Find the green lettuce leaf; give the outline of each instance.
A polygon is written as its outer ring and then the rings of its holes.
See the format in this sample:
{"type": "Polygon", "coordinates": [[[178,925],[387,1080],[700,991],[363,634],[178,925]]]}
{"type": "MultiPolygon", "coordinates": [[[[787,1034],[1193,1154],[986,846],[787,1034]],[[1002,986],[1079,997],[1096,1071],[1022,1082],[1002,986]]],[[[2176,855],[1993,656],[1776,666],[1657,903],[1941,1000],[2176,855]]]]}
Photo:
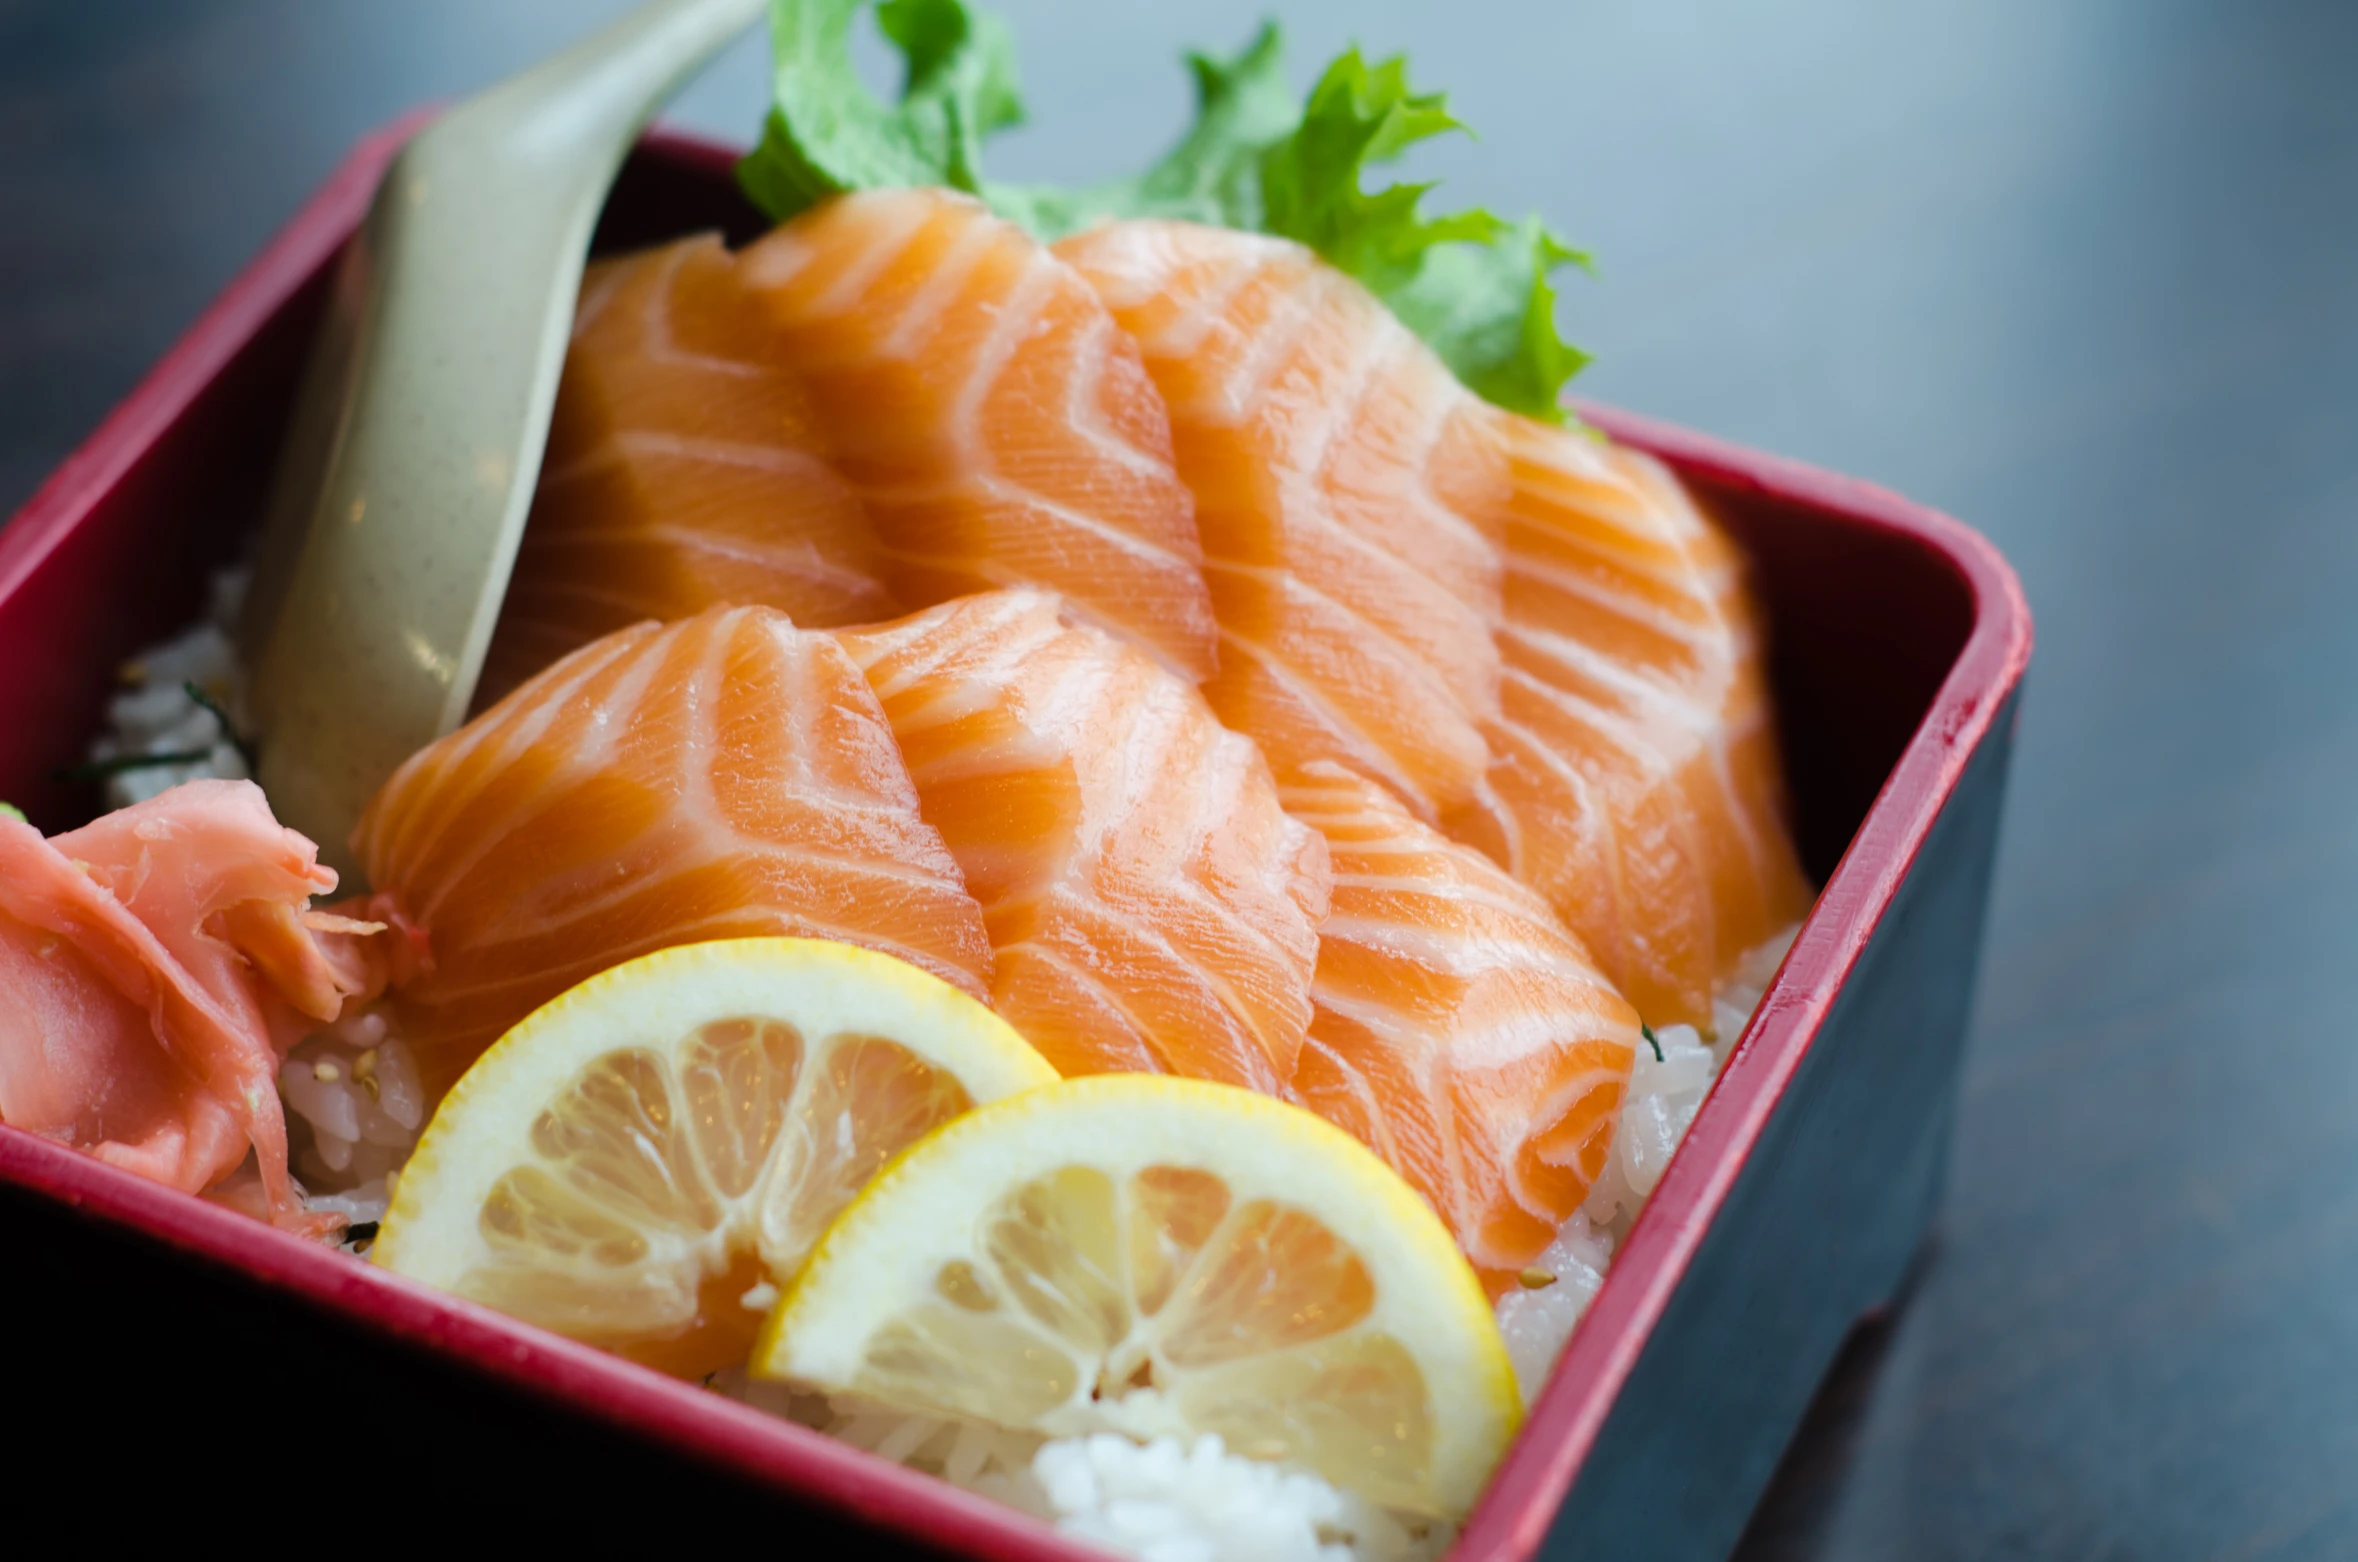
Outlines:
{"type": "Polygon", "coordinates": [[[1194,52],[1185,59],[1196,85],[1196,120],[1181,140],[1143,173],[1071,189],[1040,186],[992,185],[987,197],[998,211],[1050,241],[1104,220],[1146,217],[1170,218],[1259,231],[1262,227],[1261,160],[1263,153],[1299,125],[1302,109],[1284,74],[1282,37],[1275,23],[1265,23],[1253,41],[1231,60],[1194,52]]]}
{"type": "Polygon", "coordinates": [[[1407,85],[1405,61],[1397,57],[1370,67],[1353,47],[1330,64],[1316,85],[1298,125],[1259,156],[1263,230],[1300,241],[1384,296],[1410,283],[1434,246],[1445,243],[1481,244],[1497,238],[1507,224],[1477,209],[1427,221],[1418,210],[1431,185],[1393,184],[1369,194],[1363,187],[1365,170],[1396,159],[1414,143],[1465,127],[1448,114],[1443,94],[1414,94],[1407,85]]]}
{"type": "Polygon", "coordinates": [[[1468,387],[1498,405],[1553,421],[1562,421],[1561,388],[1588,359],[1558,334],[1552,272],[1567,264],[1589,262],[1533,218],[1517,226],[1479,208],[1429,217],[1421,209],[1432,185],[1400,183],[1369,191],[1368,173],[1426,138],[1466,128],[1448,112],[1444,95],[1413,92],[1400,57],[1369,66],[1354,48],[1332,62],[1313,90],[1299,126],[1260,154],[1263,230],[1297,239],[1369,287],[1430,345],[1468,387]]]}
{"type": "Polygon", "coordinates": [[[899,102],[886,106],[859,80],[850,55],[850,28],[870,0],[770,0],[774,96],[760,143],[737,167],[739,182],[758,207],[780,222],[829,195],[849,190],[937,185],[981,193],[980,146],[985,137],[1024,119],[1011,39],[1000,19],[955,0],[884,0],[878,7],[878,25],[906,62],[899,102]]]}
{"type": "Polygon", "coordinates": [[[20,810],[4,802],[0,802],[0,818],[12,819],[20,823],[27,822],[26,817],[20,810]]]}
{"type": "Polygon", "coordinates": [[[867,0],[770,0],[777,97],[760,146],[740,164],[739,178],[760,207],[780,220],[839,190],[939,184],[982,195],[1003,214],[1048,241],[1108,219],[1159,217],[1217,224],[1296,239],[1371,288],[1478,394],[1506,408],[1561,422],[1561,387],[1589,360],[1557,332],[1554,272],[1589,261],[1534,219],[1515,225],[1479,208],[1427,217],[1422,208],[1431,184],[1395,183],[1369,190],[1369,175],[1421,141],[1461,129],[1441,94],[1414,92],[1400,57],[1369,64],[1354,47],[1330,63],[1304,101],[1286,83],[1281,32],[1270,22],[1234,57],[1188,56],[1197,98],[1195,121],[1173,147],[1142,173],[1072,188],[989,183],[979,165],[983,139],[1024,118],[1010,40],[997,19],[958,0],[882,0],[877,19],[908,67],[898,104],[881,104],[855,76],[848,30],[867,0]]]}
{"type": "Polygon", "coordinates": [[[1381,291],[1398,317],[1434,349],[1468,388],[1497,405],[1556,422],[1565,421],[1560,399],[1563,386],[1590,361],[1589,355],[1563,340],[1557,329],[1557,299],[1551,273],[1567,264],[1593,272],[1591,257],[1567,246],[1534,216],[1482,244],[1451,244],[1430,249],[1415,276],[1399,287],[1381,291]]]}

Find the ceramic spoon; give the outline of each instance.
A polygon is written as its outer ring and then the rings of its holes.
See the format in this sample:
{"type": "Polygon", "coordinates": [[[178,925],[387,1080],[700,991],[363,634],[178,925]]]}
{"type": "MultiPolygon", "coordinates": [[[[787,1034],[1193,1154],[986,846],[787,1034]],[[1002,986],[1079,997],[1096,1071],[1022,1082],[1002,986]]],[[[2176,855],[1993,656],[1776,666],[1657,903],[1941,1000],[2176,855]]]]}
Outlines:
{"type": "Polygon", "coordinates": [[[461,104],[416,136],[391,164],[343,267],[306,379],[278,477],[244,629],[263,782],[279,819],[320,843],[324,858],[350,872],[349,836],[368,798],[405,757],[463,721],[504,594],[538,473],[591,232],[620,161],[660,102],[757,17],[763,0],[654,0],[564,53],[461,104]]]}

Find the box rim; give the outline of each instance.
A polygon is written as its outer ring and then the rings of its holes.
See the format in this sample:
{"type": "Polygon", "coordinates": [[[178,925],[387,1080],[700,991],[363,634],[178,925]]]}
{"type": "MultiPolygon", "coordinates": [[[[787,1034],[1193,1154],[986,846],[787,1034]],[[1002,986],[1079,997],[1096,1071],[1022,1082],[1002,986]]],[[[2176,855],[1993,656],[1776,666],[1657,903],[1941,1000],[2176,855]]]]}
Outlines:
{"type": "Polygon", "coordinates": [[[1716,485],[1830,513],[1914,540],[1954,569],[1971,598],[1973,625],[1919,724],[1886,778],[1653,1193],[1450,1554],[1452,1562],[1507,1562],[1535,1555],[1648,1339],[1806,1056],[1834,1001],[1872,939],[1966,766],[2021,682],[2033,645],[2031,618],[2017,576],[1992,544],[1958,520],[1872,484],[1584,400],[1579,414],[1610,434],[1716,485]]]}
{"type": "MultiPolygon", "coordinates": [[[[1533,1556],[1652,1331],[1968,762],[2019,683],[2032,647],[2031,619],[2016,576],[1993,546],[1960,522],[1873,485],[1614,409],[1581,403],[1581,415],[1602,429],[1721,487],[1796,504],[1911,540],[1953,569],[1971,597],[1973,626],[1922,719],[1879,791],[1679,1150],[1449,1555],[1460,1562],[1533,1556]]],[[[1079,1562],[1102,1555],[1029,1516],[786,1421],[377,1269],[27,1133],[0,1125],[0,1178],[455,1359],[540,1399],[634,1433],[686,1446],[736,1472],[833,1505],[909,1539],[994,1558],[1079,1562]]],[[[360,223],[385,164],[433,110],[420,109],[361,139],[292,218],[233,279],[167,353],[0,530],[0,603],[10,597],[360,223]]],[[[725,167],[738,152],[711,139],[656,127],[642,145],[682,162],[725,167]]]]}

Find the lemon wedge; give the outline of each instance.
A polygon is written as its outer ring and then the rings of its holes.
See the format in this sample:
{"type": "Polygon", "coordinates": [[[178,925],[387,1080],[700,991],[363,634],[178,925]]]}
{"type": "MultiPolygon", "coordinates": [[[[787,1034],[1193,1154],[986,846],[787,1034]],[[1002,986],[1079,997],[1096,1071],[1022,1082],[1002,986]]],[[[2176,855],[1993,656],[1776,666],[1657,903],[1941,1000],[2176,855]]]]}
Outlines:
{"type": "Polygon", "coordinates": [[[580,984],[527,1017],[482,1056],[443,1100],[399,1179],[371,1256],[376,1263],[568,1335],[689,1377],[743,1361],[770,1305],[835,1215],[896,1152],[975,1105],[1055,1080],[1054,1071],[1002,1019],[936,977],[889,956],[830,941],[759,937],[678,947],[629,962],[580,984]]]}
{"type": "Polygon", "coordinates": [[[969,1418],[1060,1437],[1110,1430],[1144,1438],[1218,1433],[1232,1451],[1298,1465],[1386,1507],[1452,1519],[1463,1517],[1522,1414],[1511,1367],[1481,1287],[1439,1220],[1392,1171],[1350,1136],[1301,1110],[1243,1089],[1163,1076],[1110,1075],[1060,1082],[976,1110],[914,1146],[840,1215],[782,1298],[753,1351],[753,1372],[904,1410],[969,1418]]]}

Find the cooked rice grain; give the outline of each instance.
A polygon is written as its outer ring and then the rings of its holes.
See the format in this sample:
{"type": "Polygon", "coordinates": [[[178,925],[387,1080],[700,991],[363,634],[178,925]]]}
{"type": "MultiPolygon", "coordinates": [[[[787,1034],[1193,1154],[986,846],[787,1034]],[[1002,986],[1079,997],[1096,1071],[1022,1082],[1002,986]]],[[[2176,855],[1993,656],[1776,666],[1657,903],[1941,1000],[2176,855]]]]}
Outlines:
{"type": "Polygon", "coordinates": [[[1797,924],[1749,951],[1714,999],[1714,1036],[1707,1041],[1693,1026],[1675,1025],[1653,1032],[1662,1056],[1651,1046],[1640,1045],[1606,1167],[1582,1209],[1573,1213],[1534,1268],[1555,1277],[1549,1285],[1510,1291],[1497,1304],[1497,1316],[1527,1404],[1537,1396],[1570,1334],[1599,1288],[1614,1252],[1658,1182],[1798,932],[1797,924]]]}
{"type": "Polygon", "coordinates": [[[110,808],[128,807],[192,779],[249,779],[243,755],[215,712],[187,692],[192,683],[236,722],[244,723],[244,676],[231,639],[244,597],[249,572],[233,568],[212,576],[206,618],[183,633],[140,651],[119,669],[124,691],[108,702],[105,729],[92,745],[87,757],[102,764],[134,756],[185,754],[200,756],[180,763],[144,765],[112,771],[105,779],[105,799],[110,808]]]}

